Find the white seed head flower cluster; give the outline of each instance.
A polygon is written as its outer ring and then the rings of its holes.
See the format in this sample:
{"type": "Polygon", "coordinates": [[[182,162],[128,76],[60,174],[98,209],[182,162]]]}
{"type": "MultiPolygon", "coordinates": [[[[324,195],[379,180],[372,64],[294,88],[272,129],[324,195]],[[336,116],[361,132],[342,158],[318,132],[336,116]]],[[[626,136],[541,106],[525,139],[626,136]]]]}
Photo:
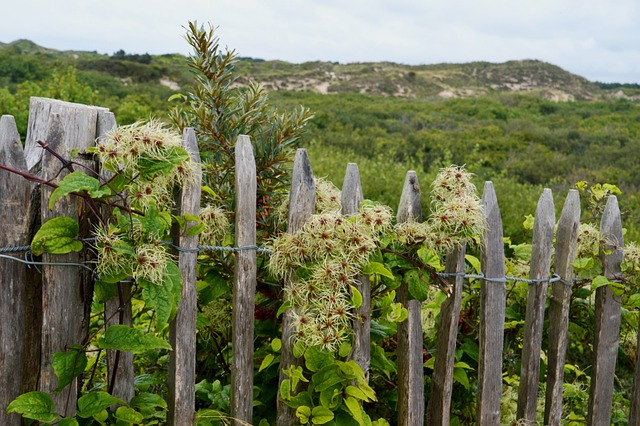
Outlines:
{"type": "Polygon", "coordinates": [[[635,273],[640,271],[640,248],[635,242],[631,242],[625,246],[623,251],[624,257],[624,262],[627,266],[629,272],[635,273]]]}
{"type": "Polygon", "coordinates": [[[361,268],[368,260],[369,256],[377,247],[377,241],[382,232],[389,229],[392,218],[391,210],[384,206],[368,205],[352,216],[346,217],[337,212],[317,214],[310,217],[300,231],[293,234],[285,234],[273,241],[272,252],[269,261],[269,269],[275,275],[285,280],[285,299],[291,306],[296,337],[308,346],[319,346],[328,351],[335,351],[348,336],[351,330],[352,306],[350,299],[350,286],[354,285],[361,268]]]}
{"type": "Polygon", "coordinates": [[[174,204],[173,192],[176,187],[192,181],[200,171],[199,165],[191,160],[189,154],[182,146],[182,137],[156,120],[119,127],[100,138],[93,151],[98,157],[105,169],[123,176],[127,182],[121,188],[129,206],[138,212],[123,216],[117,221],[128,224],[125,231],[112,225],[101,225],[96,229],[97,273],[101,276],[117,277],[125,273],[136,279],[143,279],[162,286],[168,264],[172,258],[166,246],[162,243],[171,225],[171,217],[168,211],[174,204]]]}
{"type": "Polygon", "coordinates": [[[577,245],[577,258],[581,257],[598,256],[601,248],[604,242],[599,230],[596,226],[588,223],[581,223],[578,230],[577,245]]]}
{"type": "Polygon", "coordinates": [[[431,216],[427,221],[420,223],[412,220],[396,225],[395,231],[400,242],[406,245],[412,245],[418,243],[425,243],[440,254],[445,254],[464,242],[472,241],[481,235],[486,227],[486,221],[481,202],[476,193],[476,189],[471,180],[472,175],[465,171],[463,167],[451,166],[441,170],[432,184],[431,216]]]}
{"type": "Polygon", "coordinates": [[[213,246],[221,244],[226,236],[230,231],[230,223],[226,211],[218,206],[208,205],[201,209],[200,218],[204,226],[204,230],[200,233],[199,238],[202,245],[209,245],[213,246]]]}
{"type": "Polygon", "coordinates": [[[190,159],[182,147],[182,137],[177,133],[167,128],[160,121],[152,120],[147,122],[139,122],[126,126],[119,127],[99,139],[94,151],[98,156],[104,168],[110,171],[123,174],[130,182],[125,188],[128,200],[132,207],[145,211],[152,204],[170,205],[173,203],[172,192],[174,187],[192,181],[200,169],[197,164],[190,159]],[[168,163],[167,159],[177,158],[186,157],[172,168],[160,168],[156,174],[150,170],[152,164],[168,163]]]}
{"type": "Polygon", "coordinates": [[[135,279],[144,279],[155,284],[162,286],[167,265],[173,259],[166,246],[161,241],[159,237],[154,240],[148,239],[132,243],[129,237],[136,237],[135,233],[125,237],[117,233],[117,229],[112,226],[105,227],[97,226],[95,233],[96,237],[97,259],[96,273],[100,276],[117,276],[121,274],[130,275],[135,279]]]}

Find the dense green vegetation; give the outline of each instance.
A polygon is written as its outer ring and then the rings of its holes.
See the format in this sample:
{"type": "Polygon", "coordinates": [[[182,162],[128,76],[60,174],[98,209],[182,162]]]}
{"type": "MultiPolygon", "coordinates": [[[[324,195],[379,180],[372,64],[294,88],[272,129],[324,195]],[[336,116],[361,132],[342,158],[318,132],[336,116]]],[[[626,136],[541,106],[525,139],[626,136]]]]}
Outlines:
{"type": "MultiPolygon", "coordinates": [[[[286,112],[303,105],[315,115],[307,124],[298,145],[308,148],[314,173],[340,185],[348,161],[359,164],[365,197],[393,207],[397,206],[406,170],[416,170],[423,188],[424,211],[428,211],[428,186],[442,167],[465,164],[480,191],[484,180],[494,180],[505,226],[511,274],[518,273],[519,260],[526,266],[527,247],[515,244],[529,242],[530,232],[522,225],[526,216],[533,213],[543,186],[553,188],[558,212],[568,190],[578,181],[615,183],[622,191],[620,201],[629,240],[640,239],[640,211],[636,208],[640,194],[640,104],[632,98],[637,92],[635,85],[606,85],[593,83],[538,61],[516,61],[503,64],[481,63],[411,67],[388,63],[362,64],[309,63],[300,65],[246,58],[238,60],[234,73],[240,86],[253,79],[269,90],[269,105],[286,112]],[[609,95],[621,89],[625,95],[619,99],[609,95]]],[[[0,113],[15,115],[22,134],[26,131],[29,96],[48,96],[70,101],[103,105],[114,111],[121,125],[153,116],[166,121],[173,104],[168,99],[177,92],[189,94],[190,122],[198,123],[198,99],[206,98],[222,108],[241,104],[233,85],[207,86],[214,92],[192,91],[193,79],[181,55],[132,55],[120,50],[111,56],[88,52],[55,52],[24,41],[0,46],[0,113]]],[[[201,325],[198,343],[198,407],[228,411],[230,339],[228,273],[214,265],[201,271],[203,285],[199,297],[201,311],[210,317],[206,326],[201,325]]],[[[589,286],[575,287],[571,322],[569,360],[573,368],[567,375],[566,411],[579,423],[588,399],[588,377],[591,353],[593,305],[589,286]]],[[[474,280],[465,289],[458,346],[460,362],[469,367],[458,374],[454,389],[453,418],[463,424],[474,418],[475,374],[477,359],[479,285],[474,280]]],[[[504,412],[508,413],[516,397],[527,285],[515,284],[509,290],[508,326],[505,335],[505,383],[504,412]]],[[[394,419],[395,390],[391,384],[395,369],[395,340],[392,332],[381,330],[376,340],[371,384],[380,403],[365,406],[372,417],[394,419]]],[[[256,314],[256,362],[277,356],[278,320],[273,317],[282,300],[278,284],[264,274],[256,314]]],[[[637,306],[625,305],[620,367],[614,404],[615,422],[621,425],[629,395],[625,393],[630,384],[637,323],[637,306]]],[[[256,417],[272,420],[277,365],[273,362],[256,372],[256,417]]],[[[136,362],[153,372],[157,387],[162,389],[164,358],[151,351],[136,362]]],[[[425,325],[433,326],[445,294],[433,288],[425,305],[425,325]]],[[[221,147],[211,123],[198,124],[212,155],[221,147]]],[[[425,329],[425,357],[428,361],[435,348],[435,330],[430,326],[425,329]]],[[[260,97],[259,116],[269,116],[265,98],[260,97]]],[[[266,127],[258,129],[255,137],[273,136],[266,127]]],[[[232,75],[227,63],[217,63],[232,75]]],[[[378,298],[378,306],[392,303],[378,298]]],[[[262,199],[268,212],[272,206],[262,199]]]]}
{"type": "MultiPolygon", "coordinates": [[[[365,196],[396,206],[405,171],[414,168],[428,183],[439,168],[452,164],[465,164],[477,177],[477,185],[490,178],[496,183],[509,235],[518,235],[522,218],[533,210],[541,186],[550,186],[559,198],[576,182],[614,182],[623,190],[622,207],[626,211],[625,224],[634,240],[639,236],[640,213],[633,211],[640,189],[640,173],[635,165],[640,161],[640,104],[632,98],[615,99],[608,94],[621,90],[633,95],[637,88],[632,85],[598,84],[589,82],[551,65],[536,61],[514,61],[503,64],[482,63],[430,65],[412,67],[388,63],[370,64],[344,64],[315,62],[300,64],[242,58],[235,64],[238,83],[254,80],[275,91],[271,92],[272,104],[284,107],[306,106],[316,115],[300,145],[309,148],[315,173],[340,183],[347,162],[357,162],[364,179],[365,196]],[[555,102],[552,95],[560,90],[568,97],[582,101],[555,102]],[[446,89],[469,97],[444,98],[435,95],[446,89]],[[512,82],[526,85],[520,92],[505,89],[512,82]],[[314,92],[323,81],[329,96],[314,92]]],[[[92,103],[111,108],[121,125],[151,117],[167,119],[170,106],[169,97],[190,84],[191,76],[182,55],[157,56],[128,54],[122,50],[109,55],[92,52],[56,52],[23,40],[0,46],[0,112],[15,115],[21,132],[25,134],[29,96],[48,96],[81,103],[92,103]]]]}

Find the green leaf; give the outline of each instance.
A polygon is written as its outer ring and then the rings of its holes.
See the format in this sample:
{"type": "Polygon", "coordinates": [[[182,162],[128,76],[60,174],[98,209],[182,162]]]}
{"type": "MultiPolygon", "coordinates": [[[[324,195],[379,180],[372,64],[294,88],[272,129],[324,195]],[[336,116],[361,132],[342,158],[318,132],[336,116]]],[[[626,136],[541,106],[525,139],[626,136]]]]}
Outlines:
{"type": "Polygon", "coordinates": [[[81,192],[85,191],[93,198],[99,198],[112,192],[108,187],[101,187],[99,180],[84,173],[79,171],[75,171],[66,176],[58,183],[58,187],[51,194],[48,205],[49,210],[52,210],[57,200],[73,192],[81,193],[81,192]]]}
{"type": "Polygon", "coordinates": [[[334,419],[334,412],[329,409],[321,406],[317,406],[312,409],[311,414],[313,424],[324,424],[334,419]]]}
{"type": "Polygon", "coordinates": [[[281,382],[280,389],[280,394],[282,399],[286,401],[290,400],[291,398],[291,380],[287,379],[286,379],[281,382]]]}
{"type": "Polygon", "coordinates": [[[185,161],[191,159],[188,153],[184,148],[173,146],[163,150],[161,158],[157,158],[145,153],[141,155],[137,163],[141,178],[147,179],[157,175],[166,174],[185,161]]]}
{"type": "Polygon", "coordinates": [[[276,317],[279,317],[285,312],[292,306],[290,301],[285,301],[287,302],[282,303],[277,312],[276,317]]]}
{"type": "Polygon", "coordinates": [[[605,277],[601,275],[597,275],[592,281],[591,286],[592,291],[593,291],[600,287],[605,286],[610,284],[610,281],[605,277]]]}
{"type": "Polygon", "coordinates": [[[307,349],[304,355],[305,361],[305,365],[310,371],[314,372],[318,371],[324,367],[333,364],[335,359],[331,353],[325,352],[314,346],[307,348],[307,349]]]}
{"type": "Polygon", "coordinates": [[[307,348],[302,340],[297,340],[294,344],[293,350],[294,356],[295,358],[299,358],[303,356],[307,348]]]}
{"type": "Polygon", "coordinates": [[[275,359],[275,356],[272,354],[267,354],[261,363],[259,370],[259,372],[260,372],[267,368],[272,364],[275,359]]]}
{"type": "Polygon", "coordinates": [[[55,405],[50,395],[44,392],[34,392],[36,391],[23,394],[19,396],[8,405],[6,411],[7,414],[13,413],[17,413],[26,418],[42,422],[51,422],[58,418],[59,414],[54,412],[55,405]]]}
{"type": "Polygon", "coordinates": [[[98,341],[98,348],[118,350],[125,352],[141,353],[147,350],[154,349],[171,349],[170,344],[164,340],[148,334],[139,329],[131,328],[125,325],[113,325],[106,330],[104,337],[98,341]]]}
{"type": "Polygon", "coordinates": [[[65,254],[73,251],[78,252],[82,250],[83,246],[82,242],[77,239],[79,231],[79,226],[76,220],[65,216],[60,216],[51,219],[43,224],[37,232],[31,244],[31,252],[36,256],[40,255],[45,251],[51,254],[65,254]]]}
{"type": "Polygon", "coordinates": [[[456,367],[453,371],[453,380],[461,384],[464,388],[468,390],[470,387],[470,385],[467,374],[464,368],[456,367]]]}
{"type": "Polygon", "coordinates": [[[151,236],[153,238],[164,235],[171,228],[172,220],[171,214],[167,211],[159,211],[151,205],[141,220],[143,231],[146,236],[151,236]]]}
{"type": "Polygon", "coordinates": [[[297,386],[299,381],[308,382],[308,379],[304,375],[303,370],[301,366],[293,366],[293,364],[290,368],[281,370],[291,379],[291,386],[294,390],[297,386]]]}
{"type": "Polygon", "coordinates": [[[391,374],[396,372],[396,365],[386,357],[384,349],[378,345],[372,345],[371,358],[371,366],[373,370],[381,371],[389,380],[391,378],[391,374]]]}
{"type": "Polygon", "coordinates": [[[126,422],[132,424],[140,424],[144,421],[144,415],[137,411],[132,408],[125,406],[121,406],[116,409],[115,417],[117,420],[126,422]]]}
{"type": "Polygon", "coordinates": [[[320,392],[320,396],[319,400],[321,405],[326,408],[333,410],[337,409],[342,404],[343,398],[342,389],[342,385],[339,383],[331,387],[327,388],[320,392]]]}
{"type": "Polygon", "coordinates": [[[412,297],[421,302],[427,299],[429,292],[429,288],[427,283],[422,280],[422,274],[419,270],[415,269],[411,269],[405,273],[404,277],[404,281],[408,284],[410,293],[412,297]]]}
{"type": "Polygon", "coordinates": [[[369,401],[369,400],[367,396],[362,390],[357,387],[353,386],[348,386],[345,390],[346,395],[349,397],[353,397],[360,400],[365,402],[369,401]]]}
{"type": "Polygon", "coordinates": [[[199,302],[204,305],[208,304],[212,301],[220,299],[221,297],[230,293],[229,284],[217,271],[213,270],[208,272],[207,272],[204,278],[202,289],[199,289],[199,302]]]}
{"type": "Polygon", "coordinates": [[[345,357],[351,353],[352,346],[347,340],[340,345],[338,352],[338,356],[341,357],[345,357]]]}
{"type": "Polygon", "coordinates": [[[131,407],[137,409],[142,412],[149,412],[154,410],[159,407],[160,408],[167,409],[167,403],[160,395],[152,393],[144,392],[140,392],[132,399],[129,405],[131,407]]]}
{"type": "Polygon", "coordinates": [[[125,404],[125,401],[119,398],[114,397],[106,392],[99,391],[95,392],[89,392],[78,399],[78,417],[87,418],[97,415],[110,406],[116,404],[125,404]]]}
{"type": "Polygon", "coordinates": [[[203,232],[205,228],[205,224],[201,223],[191,226],[187,229],[187,235],[189,236],[193,236],[198,235],[203,232]]]}
{"type": "Polygon", "coordinates": [[[440,257],[434,249],[428,248],[423,245],[417,252],[418,256],[422,261],[426,265],[433,267],[437,271],[444,269],[442,265],[440,257]]]}
{"type": "Polygon", "coordinates": [[[369,262],[362,270],[363,275],[370,275],[377,274],[388,278],[394,281],[394,277],[391,271],[384,266],[384,264],[377,262],[369,262]]]}
{"type": "Polygon", "coordinates": [[[572,264],[572,266],[576,269],[588,269],[592,267],[594,263],[594,259],[591,257],[580,257],[575,260],[572,264]]]}
{"type": "Polygon", "coordinates": [[[77,426],[79,425],[78,421],[74,418],[62,418],[58,423],[57,421],[56,426],[77,426]]]}
{"type": "Polygon", "coordinates": [[[147,280],[143,279],[138,279],[138,283],[142,289],[142,299],[148,307],[155,309],[156,313],[155,317],[156,325],[160,330],[167,325],[171,316],[173,308],[173,303],[172,288],[173,282],[165,276],[165,278],[162,285],[158,285],[147,280]]]}
{"type": "Polygon", "coordinates": [[[83,373],[86,367],[88,360],[80,345],[72,347],[68,352],[56,352],[53,356],[52,365],[58,380],[57,393],[65,387],[72,382],[73,379],[83,373]]]}
{"type": "Polygon", "coordinates": [[[476,257],[469,254],[465,254],[465,260],[471,265],[476,273],[476,274],[480,274],[481,272],[481,264],[480,260],[476,257]]]}
{"type": "Polygon", "coordinates": [[[360,292],[355,286],[351,285],[350,284],[351,294],[351,302],[352,306],[356,309],[359,309],[362,304],[363,300],[362,294],[360,292]]]}
{"type": "Polygon", "coordinates": [[[279,352],[280,351],[282,347],[282,343],[281,339],[277,338],[273,338],[270,345],[272,350],[275,352],[279,352]]]}
{"type": "Polygon", "coordinates": [[[309,418],[311,415],[311,408],[308,406],[305,405],[297,407],[297,408],[295,413],[301,424],[306,424],[309,422],[309,418]]]}
{"type": "Polygon", "coordinates": [[[349,412],[353,418],[360,426],[365,426],[370,423],[370,419],[368,417],[364,411],[360,403],[353,397],[349,397],[344,400],[346,406],[349,412]],[[366,420],[369,420],[367,424],[366,420]]]}

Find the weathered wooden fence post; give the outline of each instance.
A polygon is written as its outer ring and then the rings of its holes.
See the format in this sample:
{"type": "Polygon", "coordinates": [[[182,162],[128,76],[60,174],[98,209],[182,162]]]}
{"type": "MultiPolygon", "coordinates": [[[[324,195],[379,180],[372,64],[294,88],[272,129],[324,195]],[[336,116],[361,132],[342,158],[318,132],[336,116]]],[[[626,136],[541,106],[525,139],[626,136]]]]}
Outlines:
{"type": "MultiPolygon", "coordinates": [[[[81,343],[84,308],[84,302],[81,291],[83,286],[77,266],[46,265],[42,266],[43,292],[42,305],[43,313],[41,366],[39,391],[51,393],[58,412],[66,416],[74,416],[76,409],[77,381],[74,381],[57,394],[53,394],[58,385],[52,364],[53,356],[56,352],[64,352],[69,347],[81,343]]],[[[52,192],[51,188],[42,186],[41,209],[42,224],[57,216],[66,216],[79,221],[79,214],[77,200],[67,197],[58,201],[51,211],[47,207],[49,198],[52,192]]],[[[59,154],[65,158],[69,158],[69,148],[66,143],[65,127],[59,114],[51,114],[46,141],[49,149],[59,154]]],[[[68,170],[58,173],[63,165],[50,152],[45,150],[42,156],[42,178],[46,180],[57,181],[68,174],[68,170]]],[[[51,255],[44,253],[41,260],[46,263],[63,263],[77,264],[81,261],[78,252],[61,255],[51,255]]]]}
{"type": "Polygon", "coordinates": [[[518,394],[517,419],[524,419],[527,424],[534,424],[536,420],[536,412],[540,366],[540,357],[547,290],[550,271],[555,222],[555,214],[552,194],[550,189],[544,189],[537,206],[532,241],[532,253],[530,267],[530,279],[541,281],[528,284],[528,292],[521,363],[521,375],[518,394]]]}
{"type": "Polygon", "coordinates": [[[502,393],[502,360],[506,295],[504,246],[502,221],[496,196],[492,182],[486,182],[483,193],[482,201],[487,219],[487,227],[482,242],[482,271],[485,277],[482,281],[480,293],[480,345],[479,352],[477,420],[478,425],[494,426],[500,424],[500,405],[502,393]]]}
{"type": "MultiPolygon", "coordinates": [[[[25,324],[26,283],[27,271],[26,265],[15,261],[0,258],[0,425],[19,426],[22,418],[17,414],[6,415],[6,406],[21,393],[24,362],[25,324]]],[[[29,245],[29,216],[25,210],[29,203],[31,184],[20,176],[4,170],[0,170],[0,216],[4,222],[0,234],[0,247],[16,247],[29,245]]],[[[4,114],[0,119],[0,164],[27,173],[27,168],[22,146],[14,118],[4,114]]],[[[20,255],[20,252],[14,253],[7,251],[3,254],[20,255]]]]}
{"type": "MultiPolygon", "coordinates": [[[[253,395],[253,352],[255,299],[257,266],[255,249],[246,249],[236,252],[235,279],[233,290],[232,338],[233,350],[233,359],[231,373],[231,414],[234,424],[252,423],[253,395]]],[[[236,168],[235,172],[236,206],[235,230],[236,234],[236,247],[256,246],[256,203],[257,191],[256,168],[252,145],[248,135],[239,135],[235,148],[236,168]]]]}
{"type": "MultiPolygon", "coordinates": [[[[398,324],[398,345],[397,349],[398,357],[397,361],[398,375],[398,424],[402,426],[424,425],[425,415],[423,360],[423,340],[421,316],[421,303],[417,300],[411,298],[407,283],[402,283],[397,292],[397,299],[408,311],[408,319],[398,324]]],[[[401,223],[409,220],[422,221],[422,214],[419,183],[415,171],[408,171],[406,176],[397,214],[397,222],[401,223]]]]}
{"type": "MultiPolygon", "coordinates": [[[[619,342],[619,335],[621,319],[621,297],[614,295],[612,290],[608,285],[596,288],[594,346],[589,405],[587,424],[597,426],[610,424],[614,383],[615,371],[619,342]]],[[[620,212],[616,196],[609,196],[601,219],[600,232],[610,253],[602,256],[603,268],[605,277],[611,280],[621,279],[621,263],[623,259],[623,238],[620,212]]]]}
{"type": "MultiPolygon", "coordinates": [[[[292,175],[291,189],[289,199],[288,224],[287,233],[294,233],[300,229],[315,210],[315,199],[316,187],[307,151],[303,149],[298,149],[295,157],[292,175]]],[[[287,311],[283,313],[282,332],[282,342],[280,368],[278,387],[277,414],[277,426],[290,426],[296,422],[295,410],[283,403],[280,399],[280,385],[286,378],[282,370],[295,366],[300,365],[300,361],[293,356],[293,330],[291,313],[287,311]]],[[[285,282],[283,286],[290,286],[292,282],[285,282]]],[[[297,389],[292,389],[294,395],[297,389]]]]}
{"type": "MultiPolygon", "coordinates": [[[[371,302],[371,287],[369,278],[366,276],[359,276],[356,287],[361,294],[363,302],[357,312],[356,317],[353,322],[353,330],[354,336],[352,349],[349,358],[353,360],[361,367],[367,378],[369,377],[370,359],[370,324],[371,302]]],[[[364,198],[362,188],[358,167],[356,163],[349,163],[346,172],[343,184],[341,196],[342,212],[343,215],[353,215],[359,212],[360,205],[364,198]]]]}
{"type": "MultiPolygon", "coordinates": [[[[438,328],[434,370],[426,417],[426,425],[435,425],[448,426],[450,422],[450,412],[453,383],[453,375],[455,360],[455,355],[462,296],[463,276],[458,276],[448,280],[451,284],[449,297],[441,304],[440,317],[438,328]]],[[[446,258],[445,273],[464,274],[466,245],[461,245],[448,254],[446,258]]]]}
{"type": "Polygon", "coordinates": [[[554,261],[554,271],[562,280],[552,284],[552,293],[550,299],[549,318],[548,357],[544,425],[559,426],[562,415],[562,402],[564,375],[564,369],[568,339],[569,310],[571,299],[571,284],[574,277],[572,264],[577,254],[577,239],[580,220],[580,208],[579,191],[570,189],[563,207],[556,234],[556,249],[554,261]]]}
{"type": "MultiPolygon", "coordinates": [[[[171,322],[169,339],[173,350],[170,354],[169,372],[168,374],[169,388],[167,424],[172,425],[189,426],[195,423],[195,382],[196,360],[196,330],[197,300],[196,277],[198,236],[190,236],[183,232],[174,237],[174,244],[181,248],[190,251],[180,251],[178,255],[178,262],[182,283],[182,293],[175,319],[171,322]]],[[[195,179],[190,182],[185,182],[177,197],[176,210],[179,215],[189,214],[198,217],[200,213],[201,187],[201,175],[198,171],[195,179]]],[[[193,128],[186,128],[183,133],[182,146],[189,154],[192,161],[200,164],[199,152],[195,134],[193,128]]]]}

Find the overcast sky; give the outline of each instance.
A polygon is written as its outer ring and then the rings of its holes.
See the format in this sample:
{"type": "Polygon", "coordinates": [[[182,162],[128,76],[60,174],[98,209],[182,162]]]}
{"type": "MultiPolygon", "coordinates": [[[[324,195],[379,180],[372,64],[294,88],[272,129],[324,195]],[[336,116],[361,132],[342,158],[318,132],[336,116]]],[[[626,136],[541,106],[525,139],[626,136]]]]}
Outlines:
{"type": "Polygon", "coordinates": [[[537,59],[549,62],[593,81],[640,83],[640,0],[283,0],[117,0],[99,1],[77,0],[11,0],[4,3],[0,17],[0,41],[6,43],[23,37],[46,47],[63,50],[85,50],[111,54],[121,49],[129,53],[189,53],[183,27],[191,20],[215,25],[222,45],[236,50],[242,56],[300,62],[316,60],[346,62],[390,61],[408,64],[460,63],[474,61],[502,62],[517,59],[537,59]]]}

